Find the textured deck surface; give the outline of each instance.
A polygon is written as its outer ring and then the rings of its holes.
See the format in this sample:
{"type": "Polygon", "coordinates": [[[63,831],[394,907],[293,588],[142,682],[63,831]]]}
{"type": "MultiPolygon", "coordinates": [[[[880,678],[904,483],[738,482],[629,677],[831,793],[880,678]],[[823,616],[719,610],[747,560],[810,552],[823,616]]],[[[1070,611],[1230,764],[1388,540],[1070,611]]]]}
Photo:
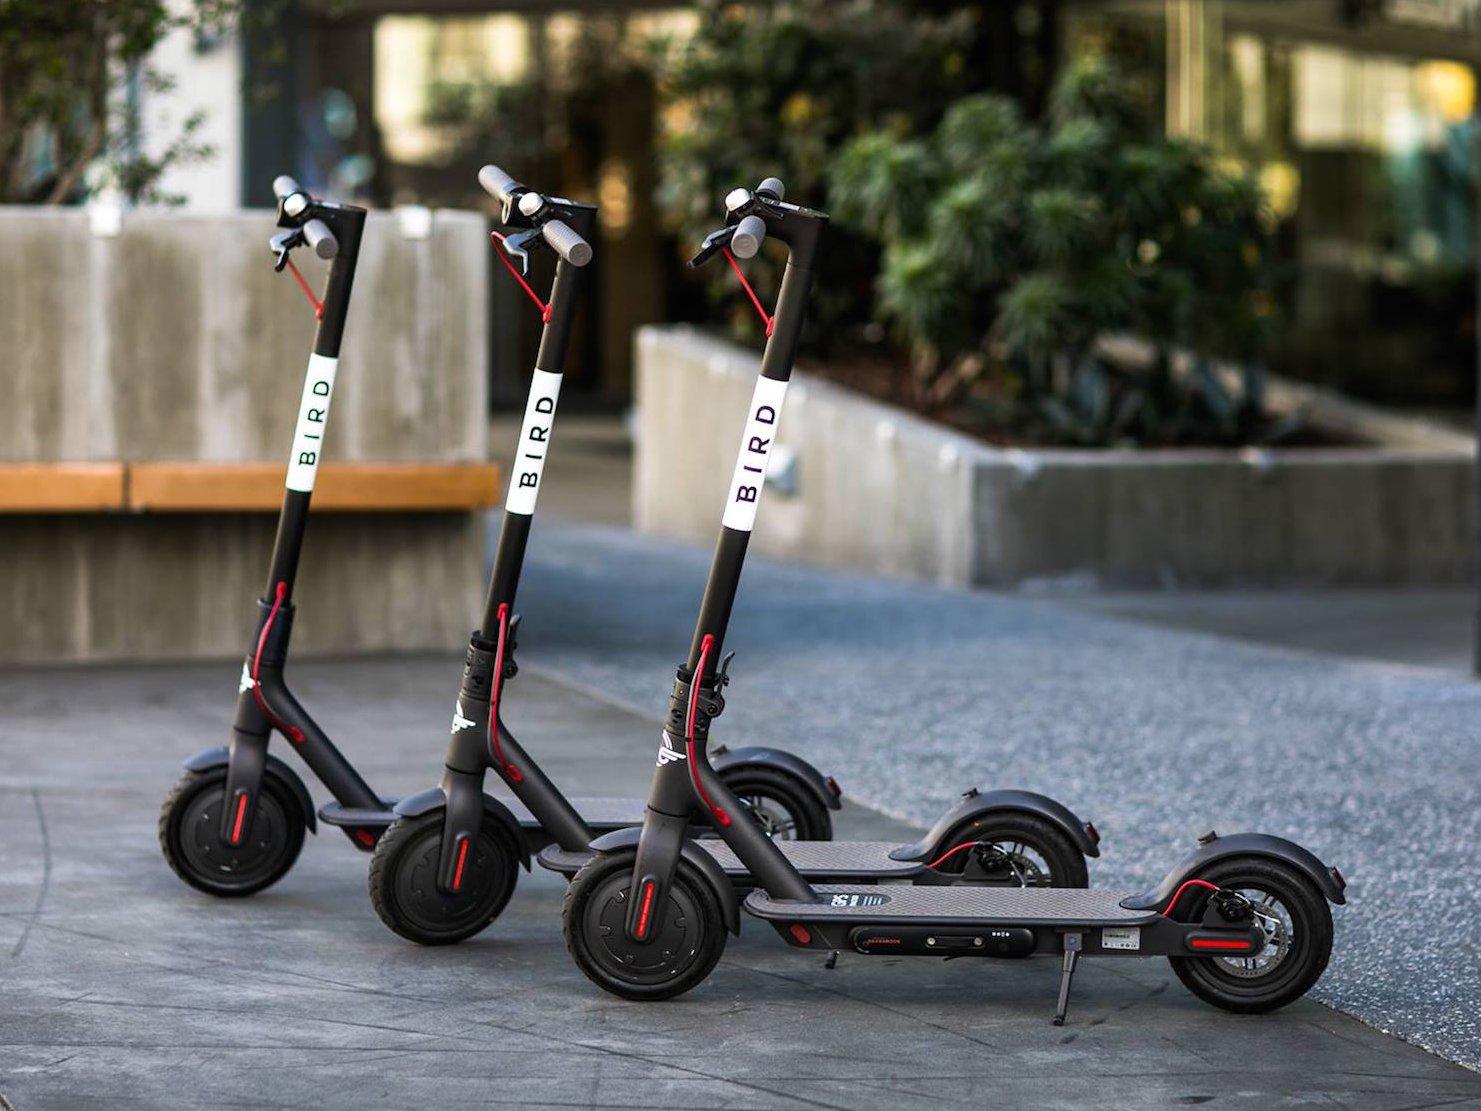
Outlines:
{"type": "MultiPolygon", "coordinates": [[[[860,877],[903,878],[915,875],[924,869],[919,863],[894,861],[887,855],[898,846],[897,842],[859,842],[841,841],[819,842],[794,841],[781,843],[780,847],[794,866],[806,876],[828,876],[842,879],[860,877]]],[[[746,875],[748,871],[730,847],[719,839],[705,838],[696,842],[713,856],[728,875],[746,875]]]]}
{"type": "Polygon", "coordinates": [[[1045,888],[936,887],[901,885],[824,885],[817,888],[821,904],[803,904],[787,900],[774,900],[763,891],[753,891],[744,902],[747,910],[759,917],[796,919],[806,921],[856,920],[874,922],[928,919],[962,925],[1072,925],[1081,926],[1120,925],[1154,922],[1156,913],[1126,910],[1118,905],[1128,892],[1045,888]],[[856,897],[866,900],[887,898],[883,906],[857,905],[847,901],[856,897]]]}

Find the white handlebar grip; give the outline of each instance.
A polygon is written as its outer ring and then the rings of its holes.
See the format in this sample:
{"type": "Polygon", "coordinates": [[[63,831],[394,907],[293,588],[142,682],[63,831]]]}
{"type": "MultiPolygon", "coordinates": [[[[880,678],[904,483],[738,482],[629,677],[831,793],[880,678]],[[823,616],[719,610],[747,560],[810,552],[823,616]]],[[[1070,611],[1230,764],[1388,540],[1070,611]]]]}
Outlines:
{"type": "Polygon", "coordinates": [[[498,167],[490,164],[482,167],[478,174],[478,181],[482,188],[501,204],[508,203],[510,192],[518,186],[518,182],[498,167]]]}
{"type": "Polygon", "coordinates": [[[337,256],[338,246],[336,238],[327,226],[319,219],[311,219],[303,225],[304,239],[319,258],[327,260],[337,256]]]}
{"type": "Polygon", "coordinates": [[[582,268],[589,263],[593,255],[592,248],[588,242],[565,223],[559,220],[550,220],[541,226],[541,233],[548,244],[556,251],[559,256],[572,265],[582,268]]]}
{"type": "Polygon", "coordinates": [[[281,200],[295,193],[304,192],[291,176],[284,174],[275,178],[272,186],[275,197],[281,200]]]}
{"type": "Polygon", "coordinates": [[[729,245],[732,253],[736,258],[748,259],[756,255],[766,235],[766,224],[760,217],[754,214],[744,217],[737,225],[729,245]]]}
{"type": "Polygon", "coordinates": [[[779,201],[783,200],[785,195],[785,189],[781,180],[775,177],[767,177],[758,186],[755,192],[769,194],[774,200],[779,201]]]}

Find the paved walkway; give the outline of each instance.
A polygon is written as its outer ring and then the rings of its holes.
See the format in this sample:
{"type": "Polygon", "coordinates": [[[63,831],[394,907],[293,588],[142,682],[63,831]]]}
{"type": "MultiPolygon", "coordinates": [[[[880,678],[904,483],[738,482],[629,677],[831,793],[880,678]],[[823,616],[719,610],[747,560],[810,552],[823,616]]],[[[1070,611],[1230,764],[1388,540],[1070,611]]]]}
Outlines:
{"type": "MultiPolygon", "coordinates": [[[[1022,786],[1050,793],[1097,823],[1107,855],[1093,864],[1092,879],[1112,886],[1152,884],[1206,831],[1264,830],[1302,842],[1348,876],[1350,905],[1337,913],[1338,946],[1316,997],[1476,1068],[1481,1065],[1481,932],[1477,928],[1481,833],[1481,685],[1419,669],[1325,658],[1110,619],[1034,600],[870,579],[751,560],[726,648],[738,651],[720,739],[792,744],[820,764],[837,768],[854,797],[912,821],[927,822],[968,785],[1022,786]]],[[[533,563],[522,585],[527,640],[563,673],[634,706],[656,706],[687,643],[710,553],[612,529],[542,522],[530,541],[533,563]]]]}
{"type": "MultiPolygon", "coordinates": [[[[1162,962],[1086,962],[1067,1029],[1049,1025],[1056,980],[1054,962],[936,962],[844,957],[832,973],[751,924],[706,985],[671,1005],[629,1005],[596,992],[569,962],[559,934],[560,880],[545,873],[523,878],[509,909],[491,931],[458,948],[425,950],[390,936],[373,916],[364,893],[365,858],[334,832],[311,838],[296,869],[274,889],[245,901],[216,901],[182,887],[157,855],[154,814],[183,754],[223,737],[236,684],[235,667],[226,664],[0,672],[0,1093],[18,1108],[181,1107],[459,1108],[481,1106],[682,1108],[1153,1107],[1269,1108],[1294,1102],[1374,1109],[1481,1105],[1481,1078],[1308,1000],[1262,1020],[1236,1019],[1189,997],[1162,962]]],[[[552,564],[536,567],[527,611],[548,610],[524,635],[526,668],[507,695],[511,724],[572,792],[642,792],[651,769],[655,722],[539,674],[557,656],[573,654],[578,627],[554,618],[552,564]]],[[[295,686],[377,786],[400,791],[433,782],[459,663],[451,658],[295,664],[295,686]]],[[[756,624],[746,622],[739,710],[720,724],[733,740],[758,705],[756,624]]],[[[907,827],[850,803],[839,830],[855,837],[905,837],[907,827]]],[[[596,537],[542,528],[539,549],[590,557],[596,537]]],[[[840,772],[847,786],[873,782],[867,761],[840,772]]],[[[640,630],[638,639],[667,659],[670,645],[640,630]]],[[[811,651],[830,663],[824,629],[811,651]]]]}

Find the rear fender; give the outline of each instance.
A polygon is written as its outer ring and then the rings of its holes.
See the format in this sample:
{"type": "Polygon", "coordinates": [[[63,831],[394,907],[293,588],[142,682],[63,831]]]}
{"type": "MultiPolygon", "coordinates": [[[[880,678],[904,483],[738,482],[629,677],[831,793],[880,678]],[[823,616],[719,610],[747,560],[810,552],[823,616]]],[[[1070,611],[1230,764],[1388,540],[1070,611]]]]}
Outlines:
{"type": "Polygon", "coordinates": [[[837,810],[841,808],[841,791],[811,763],[790,752],[763,746],[748,746],[735,749],[718,747],[709,753],[711,765],[723,780],[747,765],[761,766],[789,774],[804,784],[820,803],[830,809],[837,810]]]}
{"type": "Polygon", "coordinates": [[[915,843],[895,849],[889,854],[892,859],[902,861],[930,861],[951,846],[947,843],[953,832],[966,823],[975,821],[995,812],[1016,812],[1029,814],[1047,821],[1061,829],[1084,855],[1091,857],[1099,857],[1098,838],[1091,826],[1058,801],[1036,792],[1008,789],[979,792],[974,789],[964,794],[959,801],[937,820],[925,836],[915,843]]]}
{"type": "Polygon", "coordinates": [[[1266,857],[1287,864],[1308,877],[1331,903],[1345,905],[1345,881],[1337,870],[1326,865],[1310,851],[1287,839],[1261,833],[1242,833],[1225,837],[1213,835],[1176,865],[1154,889],[1124,899],[1120,906],[1133,910],[1162,910],[1182,884],[1217,861],[1240,856],[1266,857]]]}

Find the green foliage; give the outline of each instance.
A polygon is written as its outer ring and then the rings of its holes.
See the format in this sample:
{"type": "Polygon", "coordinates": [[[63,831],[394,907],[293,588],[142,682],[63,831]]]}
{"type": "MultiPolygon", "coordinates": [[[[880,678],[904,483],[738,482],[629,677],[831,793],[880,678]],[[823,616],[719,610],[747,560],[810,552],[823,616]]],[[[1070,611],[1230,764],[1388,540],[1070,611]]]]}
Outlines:
{"type": "Polygon", "coordinates": [[[84,176],[95,165],[124,195],[135,201],[170,201],[156,189],[160,176],[173,164],[208,156],[212,151],[196,139],[204,117],[197,113],[182,121],[175,137],[151,155],[141,149],[138,98],[128,94],[133,87],[155,94],[171,90],[173,79],[148,65],[151,52],[167,34],[181,28],[203,35],[221,34],[237,20],[243,0],[194,0],[185,10],[174,10],[163,0],[0,0],[0,203],[61,203],[77,199],[92,186],[84,176]]]}
{"type": "MultiPolygon", "coordinates": [[[[870,176],[874,158],[867,144],[853,155],[862,186],[919,198],[921,210],[936,181],[918,178],[909,136],[932,128],[945,104],[965,87],[964,51],[971,30],[968,16],[929,17],[902,0],[785,0],[760,6],[701,0],[697,33],[680,44],[661,40],[652,46],[662,105],[659,205],[683,246],[690,247],[715,226],[719,200],[731,189],[775,174],[785,182],[789,200],[816,205],[823,203],[828,174],[839,146],[867,128],[887,131],[873,140],[875,153],[889,151],[888,188],[870,176]]],[[[846,321],[867,319],[868,276],[875,272],[877,252],[861,237],[832,234],[810,319],[816,331],[827,333],[846,321]]],[[[757,258],[747,269],[762,295],[774,294],[781,273],[772,260],[757,258]]],[[[736,311],[733,320],[751,326],[735,296],[733,280],[715,278],[717,301],[736,311]]]]}
{"type": "Polygon", "coordinates": [[[1270,433],[1258,361],[1271,324],[1273,268],[1263,200],[1252,175],[1223,168],[1198,146],[1160,137],[1119,72],[1094,58],[1070,66],[1054,87],[1045,124],[1028,124],[1012,102],[994,95],[969,96],[954,103],[927,135],[886,126],[858,135],[837,154],[829,174],[829,206],[839,221],[879,243],[883,257],[876,289],[876,309],[911,352],[916,402],[924,407],[971,406],[1005,434],[1071,444],[1248,442],[1270,433]],[[1104,339],[1118,335],[1138,336],[1154,347],[1151,368],[1109,357],[1104,339]],[[1248,368],[1232,382],[1211,370],[1213,359],[1236,360],[1248,368]],[[1192,354],[1191,368],[1173,374],[1175,350],[1192,354]]]}

